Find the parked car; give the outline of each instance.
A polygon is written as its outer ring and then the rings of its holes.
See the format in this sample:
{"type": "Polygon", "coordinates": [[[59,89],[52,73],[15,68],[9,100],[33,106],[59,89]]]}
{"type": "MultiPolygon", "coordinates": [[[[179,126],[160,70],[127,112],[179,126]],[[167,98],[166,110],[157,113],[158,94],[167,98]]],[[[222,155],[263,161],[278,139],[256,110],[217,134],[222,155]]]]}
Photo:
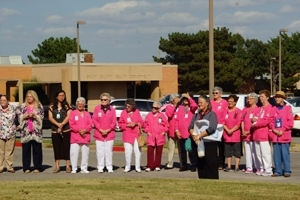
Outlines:
{"type": "MultiPolygon", "coordinates": [[[[139,110],[143,120],[144,120],[146,116],[150,111],[151,113],[153,102],[154,102],[153,100],[139,99],[135,99],[136,104],[136,108],[139,110]]],[[[112,99],[110,105],[114,107],[116,111],[116,115],[118,121],[119,120],[121,113],[126,107],[125,103],[126,99],[112,99]]],[[[116,131],[120,131],[120,129],[118,125],[116,127],[116,131]]]]}

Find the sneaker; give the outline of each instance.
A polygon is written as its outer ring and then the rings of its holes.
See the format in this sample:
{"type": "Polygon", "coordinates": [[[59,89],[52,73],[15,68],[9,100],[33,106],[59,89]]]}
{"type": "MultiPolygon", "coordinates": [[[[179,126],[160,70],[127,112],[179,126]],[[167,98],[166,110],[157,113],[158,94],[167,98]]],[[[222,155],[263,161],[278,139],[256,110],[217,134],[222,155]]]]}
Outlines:
{"type": "Polygon", "coordinates": [[[37,173],[41,172],[37,169],[36,169],[32,172],[37,173]]]}
{"type": "Polygon", "coordinates": [[[77,170],[72,170],[71,172],[72,174],[76,174],[77,172],[77,170]]]}
{"type": "Polygon", "coordinates": [[[261,173],[261,176],[271,176],[272,174],[272,172],[267,172],[265,171],[261,173]]]}
{"type": "Polygon", "coordinates": [[[103,173],[104,172],[103,169],[98,169],[98,173],[103,173]]]}
{"type": "Polygon", "coordinates": [[[150,172],[152,170],[150,168],[146,168],[145,170],[146,172],[150,172]]]}
{"type": "Polygon", "coordinates": [[[155,168],[156,171],[160,171],[161,169],[158,167],[155,168]]]}
{"type": "Polygon", "coordinates": [[[261,169],[260,171],[256,171],[256,175],[261,176],[261,175],[264,171],[261,169]]]}
{"type": "Polygon", "coordinates": [[[108,169],[108,173],[113,173],[113,170],[112,169],[108,169]]]}
{"type": "Polygon", "coordinates": [[[90,173],[87,169],[83,169],[82,171],[81,169],[81,173],[89,174],[90,173]]]}
{"type": "Polygon", "coordinates": [[[237,168],[233,171],[235,172],[239,172],[239,168],[237,168]]]}
{"type": "Polygon", "coordinates": [[[224,172],[228,172],[233,170],[232,169],[227,167],[224,169],[224,172]]]}
{"type": "Polygon", "coordinates": [[[124,173],[130,172],[130,169],[124,169],[124,173]]]}
{"type": "Polygon", "coordinates": [[[252,173],[252,170],[248,169],[245,171],[245,174],[249,174],[252,173]]]}
{"type": "Polygon", "coordinates": [[[142,172],[141,169],[136,169],[136,170],[137,173],[141,173],[142,172]]]}
{"type": "Polygon", "coordinates": [[[173,169],[173,166],[169,164],[167,164],[165,168],[165,169],[169,170],[167,169],[173,169]]]}

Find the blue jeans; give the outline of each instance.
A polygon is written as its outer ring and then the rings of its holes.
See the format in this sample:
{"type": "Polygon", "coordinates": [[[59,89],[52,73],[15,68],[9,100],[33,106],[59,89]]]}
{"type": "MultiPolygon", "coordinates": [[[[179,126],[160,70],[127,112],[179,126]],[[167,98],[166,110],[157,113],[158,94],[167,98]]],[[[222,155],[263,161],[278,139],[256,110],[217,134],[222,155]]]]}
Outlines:
{"type": "Polygon", "coordinates": [[[286,174],[291,174],[290,163],[290,153],[289,149],[290,147],[290,143],[273,143],[274,153],[274,154],[275,174],[279,176],[286,174]],[[282,168],[283,166],[283,170],[282,168]]]}

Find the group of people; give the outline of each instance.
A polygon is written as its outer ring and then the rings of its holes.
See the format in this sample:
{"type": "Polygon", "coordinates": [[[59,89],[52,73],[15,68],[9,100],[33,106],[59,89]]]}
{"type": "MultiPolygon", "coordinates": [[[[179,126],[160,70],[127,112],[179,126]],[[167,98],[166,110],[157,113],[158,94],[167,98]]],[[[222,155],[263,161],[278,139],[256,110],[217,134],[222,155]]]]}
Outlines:
{"type": "MultiPolygon", "coordinates": [[[[272,107],[268,102],[271,93],[266,90],[259,91],[259,95],[250,92],[247,97],[247,106],[242,110],[236,107],[238,96],[230,95],[227,101],[222,98],[222,88],[216,86],[213,91],[213,97],[211,101],[206,95],[198,97],[198,102],[194,101],[187,92],[180,97],[177,93],[170,95],[170,103],[165,107],[165,112],[161,112],[161,103],[157,101],[153,102],[152,109],[143,121],[134,99],[127,99],[125,103],[126,107],[122,112],[120,117],[117,121],[115,109],[110,104],[111,97],[109,93],[101,93],[100,98],[100,104],[95,107],[92,117],[85,109],[86,100],[82,97],[77,98],[75,110],[67,101],[65,91],[60,90],[56,93],[54,102],[49,106],[48,115],[52,126],[51,130],[55,164],[53,173],[60,173],[60,160],[66,160],[66,173],[77,173],[78,154],[81,149],[81,155],[80,173],[88,173],[89,147],[91,139],[91,131],[94,127],[94,137],[96,146],[97,168],[98,172],[102,174],[105,170],[109,173],[113,173],[113,146],[116,135],[115,130],[117,123],[121,129],[125,152],[125,165],[124,172],[131,172],[131,165],[132,151],[135,156],[135,172],[141,172],[141,148],[138,143],[138,137],[144,131],[147,135],[147,163],[145,171],[160,171],[161,167],[163,146],[168,142],[168,160],[164,169],[172,169],[174,165],[173,159],[176,145],[177,145],[180,164],[180,172],[189,170],[193,172],[198,171],[198,178],[219,179],[219,170],[231,171],[232,157],[236,157],[234,171],[239,171],[240,158],[243,154],[242,146],[246,156],[246,165],[245,174],[254,172],[258,175],[275,177],[280,176],[291,177],[289,146],[291,142],[291,129],[293,125],[293,116],[290,107],[284,104],[285,95],[283,91],[278,91],[275,96],[277,106],[272,107]],[[196,121],[204,119],[209,122],[208,127],[195,135],[194,126],[196,121]],[[222,141],[209,140],[205,138],[215,133],[220,125],[223,129],[222,141]],[[199,144],[204,141],[205,156],[199,156],[197,151],[199,144]],[[275,170],[273,174],[272,167],[271,143],[273,145],[275,170]],[[262,107],[257,107],[258,97],[262,103],[262,107]],[[225,157],[227,161],[227,166],[225,166],[225,157]],[[190,164],[186,161],[189,157],[190,164]]],[[[25,103],[18,108],[9,104],[7,96],[2,95],[0,105],[0,173],[4,170],[4,163],[8,172],[14,173],[13,164],[13,155],[16,136],[16,131],[19,130],[21,134],[23,172],[30,173],[31,154],[33,158],[33,172],[37,173],[42,171],[42,123],[44,115],[44,110],[35,91],[29,90],[26,94],[25,103]],[[19,122],[19,127],[15,125],[16,118],[19,122]]]]}

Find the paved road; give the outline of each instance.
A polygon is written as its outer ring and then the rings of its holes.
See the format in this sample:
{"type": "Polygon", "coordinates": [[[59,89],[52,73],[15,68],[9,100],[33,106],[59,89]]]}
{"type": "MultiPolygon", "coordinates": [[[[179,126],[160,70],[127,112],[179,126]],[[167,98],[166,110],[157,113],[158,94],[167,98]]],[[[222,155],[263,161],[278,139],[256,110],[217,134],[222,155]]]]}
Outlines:
{"type": "MultiPolygon", "coordinates": [[[[125,162],[124,153],[115,152],[113,157],[114,169],[114,173],[105,173],[99,174],[96,169],[96,157],[94,149],[90,151],[89,166],[90,174],[83,174],[79,173],[75,174],[69,174],[65,173],[64,168],[65,167],[61,167],[62,171],[60,173],[54,174],[52,172],[54,168],[53,150],[45,148],[43,149],[43,153],[44,159],[43,164],[44,172],[36,174],[32,173],[28,174],[23,173],[22,169],[21,158],[21,148],[16,146],[15,155],[15,159],[14,166],[17,171],[13,174],[5,172],[0,174],[0,181],[33,180],[37,180],[71,178],[108,178],[113,177],[118,178],[122,177],[123,178],[190,178],[197,179],[197,173],[188,171],[184,172],[179,172],[177,166],[178,168],[178,156],[176,153],[175,156],[176,168],[169,170],[162,170],[159,172],[147,172],[137,173],[133,170],[128,173],[124,173],[123,169],[125,162]]],[[[244,174],[242,171],[238,172],[226,172],[220,171],[220,180],[250,181],[255,182],[269,182],[292,183],[300,184],[300,152],[291,152],[291,161],[292,175],[290,178],[278,177],[275,178],[271,177],[264,177],[258,176],[254,174],[244,174]]],[[[146,154],[143,152],[141,164],[144,165],[146,164],[146,154]]],[[[166,163],[167,158],[167,154],[164,152],[162,163],[166,163]]],[[[241,161],[241,165],[244,166],[245,163],[244,156],[241,161]]],[[[60,164],[63,165],[64,161],[60,164]]]]}

